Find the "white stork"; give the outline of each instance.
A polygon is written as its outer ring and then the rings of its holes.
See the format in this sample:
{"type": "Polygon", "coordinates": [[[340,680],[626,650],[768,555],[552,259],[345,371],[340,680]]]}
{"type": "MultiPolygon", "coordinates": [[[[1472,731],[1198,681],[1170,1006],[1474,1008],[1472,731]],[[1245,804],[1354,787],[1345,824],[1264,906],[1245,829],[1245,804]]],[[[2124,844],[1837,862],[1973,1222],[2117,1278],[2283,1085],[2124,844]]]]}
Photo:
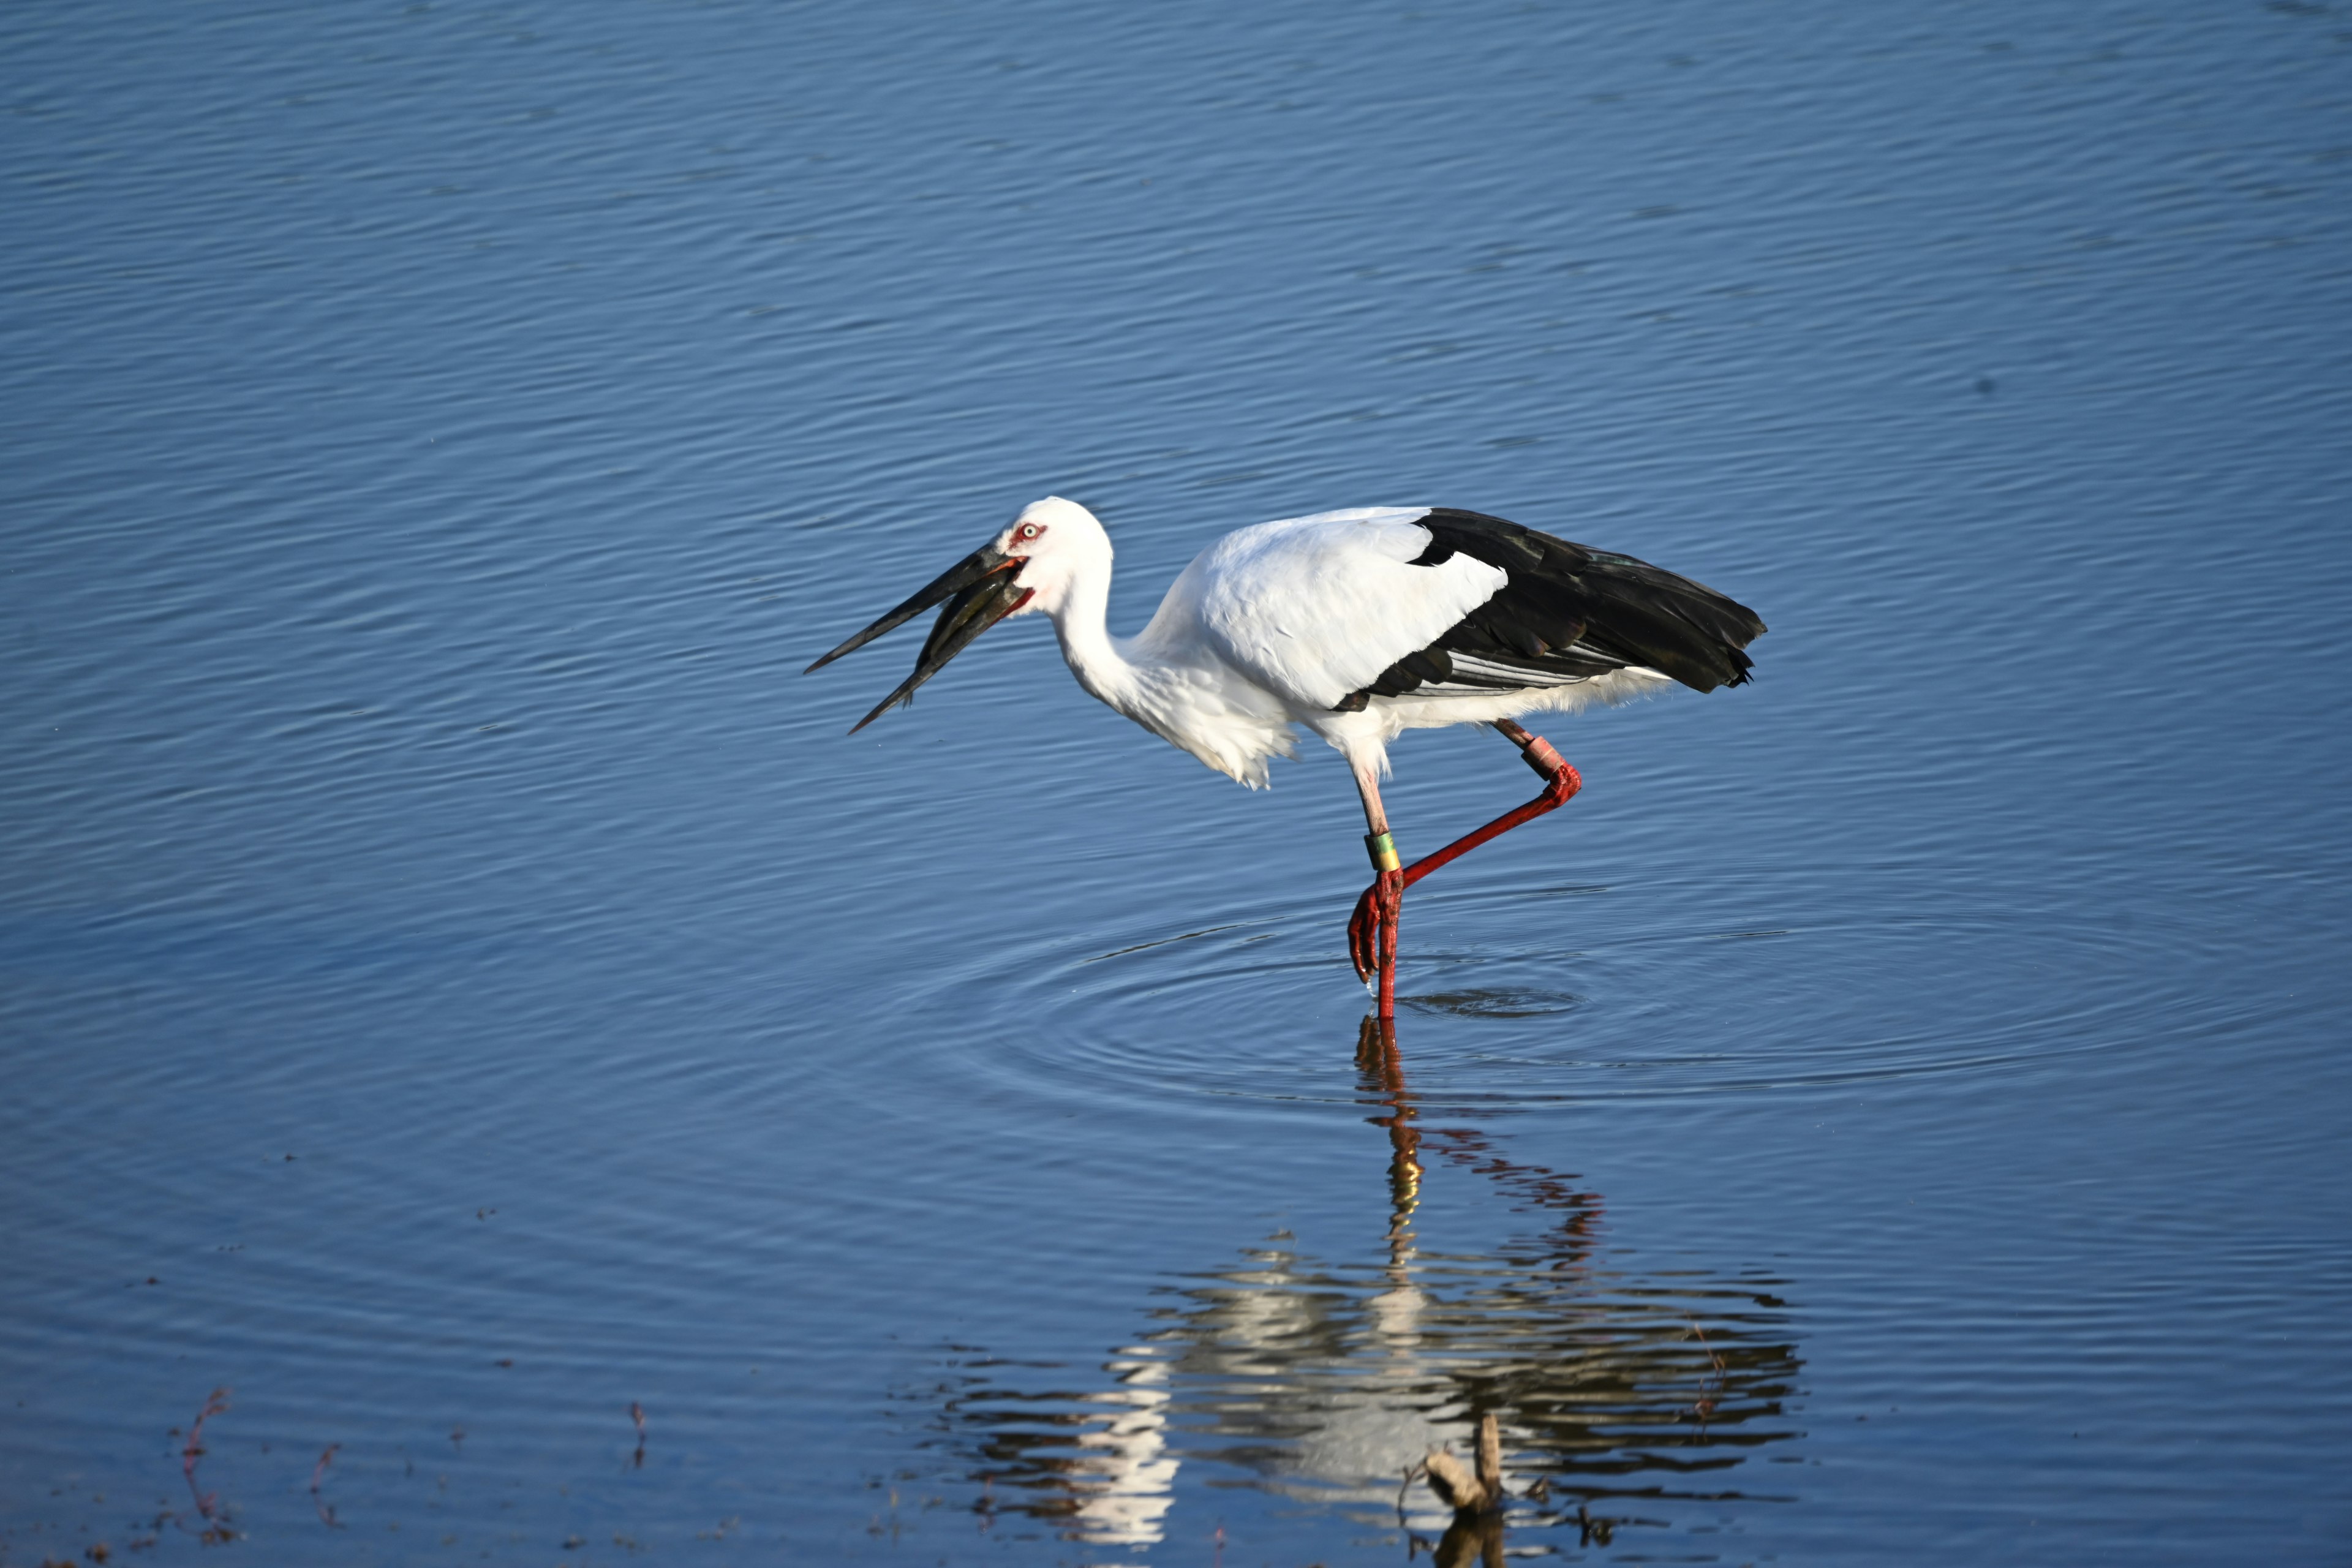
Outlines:
{"type": "Polygon", "coordinates": [[[1260,523],[1221,537],[1181,574],[1139,636],[1116,638],[1105,626],[1113,549],[1101,523],[1082,505],[1054,496],[1033,503],[991,542],[808,667],[812,672],[946,600],[912,673],[850,732],[910,696],[991,625],[1027,612],[1049,616],[1069,668],[1089,694],[1249,788],[1265,787],[1270,758],[1292,755],[1300,726],[1319,735],[1348,759],[1362,799],[1375,877],[1349,923],[1349,952],[1360,978],[1378,977],[1379,1016],[1391,1017],[1402,890],[1447,861],[1570,798],[1582,781],[1549,743],[1513,721],[1525,714],[1618,701],[1678,682],[1702,691],[1748,680],[1746,645],[1767,629],[1753,612],[1712,589],[1627,556],[1587,548],[1493,516],[1444,508],[1363,508],[1260,523]],[[1491,723],[1547,782],[1537,799],[1410,866],[1401,867],[1378,790],[1389,742],[1405,729],[1491,723]]]}

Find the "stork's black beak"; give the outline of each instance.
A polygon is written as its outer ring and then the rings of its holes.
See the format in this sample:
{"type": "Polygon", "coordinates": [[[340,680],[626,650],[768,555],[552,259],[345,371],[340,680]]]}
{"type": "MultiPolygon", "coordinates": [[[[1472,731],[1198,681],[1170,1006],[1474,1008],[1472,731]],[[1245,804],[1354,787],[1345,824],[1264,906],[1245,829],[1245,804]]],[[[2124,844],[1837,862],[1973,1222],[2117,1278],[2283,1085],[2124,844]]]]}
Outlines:
{"type": "Polygon", "coordinates": [[[915,689],[940,670],[981,634],[1026,603],[1033,591],[1020,588],[1013,581],[1024,558],[1007,554],[992,543],[963,560],[884,616],[811,664],[803,673],[811,672],[882,636],[943,599],[949,599],[923,647],[913,673],[849,731],[856,733],[893,705],[908,701],[915,689]]]}

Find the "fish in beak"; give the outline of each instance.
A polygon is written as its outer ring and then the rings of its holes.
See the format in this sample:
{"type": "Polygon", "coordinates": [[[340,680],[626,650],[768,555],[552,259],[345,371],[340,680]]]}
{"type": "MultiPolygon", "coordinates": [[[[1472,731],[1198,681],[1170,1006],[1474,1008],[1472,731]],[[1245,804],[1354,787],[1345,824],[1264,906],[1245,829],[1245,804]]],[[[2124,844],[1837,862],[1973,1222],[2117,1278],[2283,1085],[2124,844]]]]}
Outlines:
{"type": "Polygon", "coordinates": [[[915,689],[936,674],[984,631],[1022,607],[1034,595],[1014,582],[1027,557],[1007,553],[992,542],[957,563],[898,605],[811,664],[804,674],[813,671],[884,635],[940,601],[947,601],[923,647],[913,672],[850,731],[853,735],[894,705],[909,701],[915,689]]]}

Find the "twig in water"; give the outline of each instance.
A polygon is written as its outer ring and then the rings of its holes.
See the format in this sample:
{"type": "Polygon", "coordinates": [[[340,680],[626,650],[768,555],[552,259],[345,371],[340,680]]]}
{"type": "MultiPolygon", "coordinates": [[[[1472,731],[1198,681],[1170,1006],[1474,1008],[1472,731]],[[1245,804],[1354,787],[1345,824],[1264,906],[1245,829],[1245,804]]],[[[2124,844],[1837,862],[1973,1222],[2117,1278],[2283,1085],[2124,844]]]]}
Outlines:
{"type": "Polygon", "coordinates": [[[216,1541],[225,1542],[234,1537],[218,1516],[218,1493],[205,1493],[197,1485],[194,1472],[205,1451],[202,1442],[203,1428],[210,1418],[229,1409],[230,1389],[225,1386],[214,1389],[192,1424],[182,1454],[184,1478],[189,1489],[196,1512],[206,1528],[200,1533],[208,1543],[216,1541]]]}
{"type": "Polygon", "coordinates": [[[1696,1416],[1700,1425],[1700,1436],[1704,1436],[1707,1422],[1717,1405],[1727,1378],[1727,1366],[1722,1357],[1706,1339],[1700,1325],[1694,1320],[1689,1332],[1697,1339],[1708,1355],[1714,1368],[1712,1379],[1703,1381],[1699,1398],[1690,1407],[1691,1413],[1696,1416]]]}
{"type": "Polygon", "coordinates": [[[629,1413],[636,1429],[637,1441],[632,1462],[633,1468],[642,1468],[645,1458],[646,1425],[641,1405],[634,1400],[629,1406],[629,1413]]]}
{"type": "Polygon", "coordinates": [[[1433,1489],[1458,1514],[1478,1514],[1500,1510],[1506,1497],[1501,1475],[1498,1418],[1490,1412],[1482,1416],[1478,1431],[1475,1472],[1444,1449],[1431,1449],[1423,1465],[1433,1489]]]}
{"type": "Polygon", "coordinates": [[[1396,1505],[1396,1510],[1400,1527],[1405,1527],[1408,1517],[1406,1504],[1410,1488],[1413,1481],[1426,1474],[1426,1465],[1417,1461],[1406,1466],[1402,1472],[1396,1505]]]}
{"type": "Polygon", "coordinates": [[[343,1528],[332,1506],[325,1501],[321,1494],[321,1487],[325,1474],[341,1446],[337,1443],[329,1445],[322,1452],[315,1467],[309,1488],[321,1522],[331,1528],[343,1528]]]}

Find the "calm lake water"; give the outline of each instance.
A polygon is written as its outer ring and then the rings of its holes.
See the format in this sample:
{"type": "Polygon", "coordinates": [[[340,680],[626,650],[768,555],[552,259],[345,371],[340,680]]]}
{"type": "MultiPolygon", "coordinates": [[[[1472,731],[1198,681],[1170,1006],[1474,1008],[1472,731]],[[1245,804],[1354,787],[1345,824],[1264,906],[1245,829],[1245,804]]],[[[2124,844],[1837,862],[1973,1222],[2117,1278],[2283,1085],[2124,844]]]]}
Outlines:
{"type": "MultiPolygon", "coordinates": [[[[0,1562],[427,1563],[1405,1563],[1447,1524],[1406,1466],[1498,1414],[1514,1490],[1507,1550],[1592,1563],[2340,1563],[2352,1559],[2352,729],[2341,716],[2352,527],[2352,12],[2329,4],[1850,5],[17,5],[7,12],[0,307],[0,1562]],[[1462,505],[1669,564],[1759,609],[1757,684],[1543,725],[1588,780],[1572,805],[1415,889],[1393,1048],[1366,1034],[1341,928],[1366,870],[1345,769],[1322,750],[1246,794],[1085,698],[1037,620],[992,633],[904,713],[843,733],[910,665],[912,630],[805,679],[800,667],[1051,491],[1094,506],[1121,549],[1113,625],[1139,626],[1176,569],[1227,527],[1345,504],[1462,505]]],[[[1389,801],[1410,854],[1527,797],[1533,782],[1491,734],[1409,736],[1389,801]]]]}

